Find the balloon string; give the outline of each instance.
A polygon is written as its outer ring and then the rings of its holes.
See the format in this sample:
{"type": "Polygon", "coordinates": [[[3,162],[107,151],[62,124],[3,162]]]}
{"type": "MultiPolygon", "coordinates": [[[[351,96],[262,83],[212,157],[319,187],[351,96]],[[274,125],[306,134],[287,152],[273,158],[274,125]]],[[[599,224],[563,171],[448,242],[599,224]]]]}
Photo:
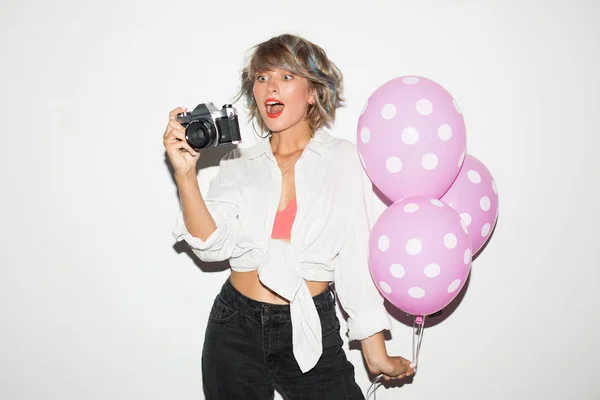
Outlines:
{"type": "Polygon", "coordinates": [[[373,396],[373,400],[376,400],[376,390],[380,385],[381,387],[381,383],[378,383],[379,381],[383,376],[383,374],[380,374],[374,378],[371,382],[371,385],[367,391],[366,398],[366,400],[369,400],[370,397],[373,396]]]}
{"type": "MultiPolygon", "coordinates": [[[[420,350],[422,342],[425,322],[425,316],[416,316],[413,320],[413,336],[412,357],[413,363],[417,364],[414,369],[416,374],[419,363],[418,359],[419,359],[420,350]]],[[[383,374],[380,374],[371,381],[371,384],[367,391],[366,400],[369,400],[372,395],[374,400],[376,400],[376,390],[382,384],[378,382],[383,376],[383,374]]]]}
{"type": "Polygon", "coordinates": [[[416,316],[413,320],[413,344],[412,348],[413,350],[412,357],[413,361],[416,365],[414,369],[416,374],[419,363],[418,359],[419,359],[420,350],[423,337],[424,328],[425,320],[425,316],[416,316]]]}

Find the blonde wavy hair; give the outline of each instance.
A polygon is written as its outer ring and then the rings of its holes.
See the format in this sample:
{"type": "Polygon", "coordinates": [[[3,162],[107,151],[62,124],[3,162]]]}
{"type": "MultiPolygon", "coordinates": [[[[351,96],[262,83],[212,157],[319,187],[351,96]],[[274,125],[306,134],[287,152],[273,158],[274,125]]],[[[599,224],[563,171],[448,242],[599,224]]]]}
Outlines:
{"type": "Polygon", "coordinates": [[[312,136],[316,130],[325,125],[331,125],[335,119],[336,109],[343,105],[343,76],[340,70],[327,56],[322,48],[307,40],[291,34],[282,34],[252,47],[253,52],[247,66],[243,69],[241,77],[241,88],[235,100],[245,97],[248,116],[258,122],[261,132],[270,132],[262,118],[253,95],[253,87],[257,73],[278,68],[286,70],[292,74],[306,78],[310,88],[315,90],[316,100],[314,104],[308,106],[307,117],[312,136]]]}

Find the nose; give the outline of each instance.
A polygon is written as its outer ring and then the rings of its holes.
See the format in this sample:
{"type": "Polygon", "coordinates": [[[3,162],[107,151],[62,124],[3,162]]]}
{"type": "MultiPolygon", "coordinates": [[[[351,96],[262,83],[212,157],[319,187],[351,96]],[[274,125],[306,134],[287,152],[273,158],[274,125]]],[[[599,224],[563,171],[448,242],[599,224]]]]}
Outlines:
{"type": "Polygon", "coordinates": [[[268,93],[278,93],[278,87],[276,83],[273,79],[270,79],[268,82],[267,89],[268,93]]]}

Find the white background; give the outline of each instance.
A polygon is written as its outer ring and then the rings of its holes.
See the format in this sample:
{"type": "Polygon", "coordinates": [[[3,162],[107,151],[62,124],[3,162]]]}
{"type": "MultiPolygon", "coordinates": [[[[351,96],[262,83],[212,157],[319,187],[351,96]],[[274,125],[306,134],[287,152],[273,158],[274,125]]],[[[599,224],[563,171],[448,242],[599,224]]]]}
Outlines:
{"type": "MultiPolygon", "coordinates": [[[[179,202],[161,141],[170,109],[211,101],[220,106],[234,98],[248,48],[284,31],[299,34],[323,47],[345,74],[347,106],[340,111],[334,135],[356,141],[357,119],[365,100],[380,85],[396,76],[416,74],[436,80],[456,98],[466,120],[468,151],[484,162],[496,179],[500,197],[500,221],[489,245],[474,263],[468,286],[446,312],[425,329],[418,375],[411,384],[378,390],[378,399],[600,399],[600,382],[597,377],[600,304],[599,207],[600,60],[600,4],[596,1],[385,1],[343,2],[323,1],[282,2],[105,0],[101,1],[2,1],[0,27],[1,85],[0,312],[0,398],[9,400],[202,399],[200,354],[209,307],[228,273],[225,264],[201,264],[171,237],[179,202]]],[[[390,353],[412,357],[412,328],[397,320],[387,343],[390,353]]],[[[204,192],[222,153],[205,151],[199,176],[204,192]]],[[[356,368],[357,381],[365,392],[370,382],[355,345],[345,349],[356,368]]],[[[245,146],[257,140],[239,103],[245,146]]]]}

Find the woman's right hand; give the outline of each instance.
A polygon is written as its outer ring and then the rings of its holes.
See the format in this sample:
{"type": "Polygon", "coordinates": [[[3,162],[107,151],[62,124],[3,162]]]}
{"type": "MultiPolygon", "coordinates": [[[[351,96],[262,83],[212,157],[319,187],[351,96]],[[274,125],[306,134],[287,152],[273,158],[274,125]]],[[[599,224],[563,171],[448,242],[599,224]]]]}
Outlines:
{"type": "Polygon", "coordinates": [[[191,174],[195,174],[195,166],[200,155],[199,151],[195,151],[187,142],[185,135],[185,128],[176,120],[177,114],[182,113],[188,109],[179,107],[169,112],[169,122],[163,136],[163,143],[172,166],[175,170],[176,176],[183,176],[191,174]]]}

